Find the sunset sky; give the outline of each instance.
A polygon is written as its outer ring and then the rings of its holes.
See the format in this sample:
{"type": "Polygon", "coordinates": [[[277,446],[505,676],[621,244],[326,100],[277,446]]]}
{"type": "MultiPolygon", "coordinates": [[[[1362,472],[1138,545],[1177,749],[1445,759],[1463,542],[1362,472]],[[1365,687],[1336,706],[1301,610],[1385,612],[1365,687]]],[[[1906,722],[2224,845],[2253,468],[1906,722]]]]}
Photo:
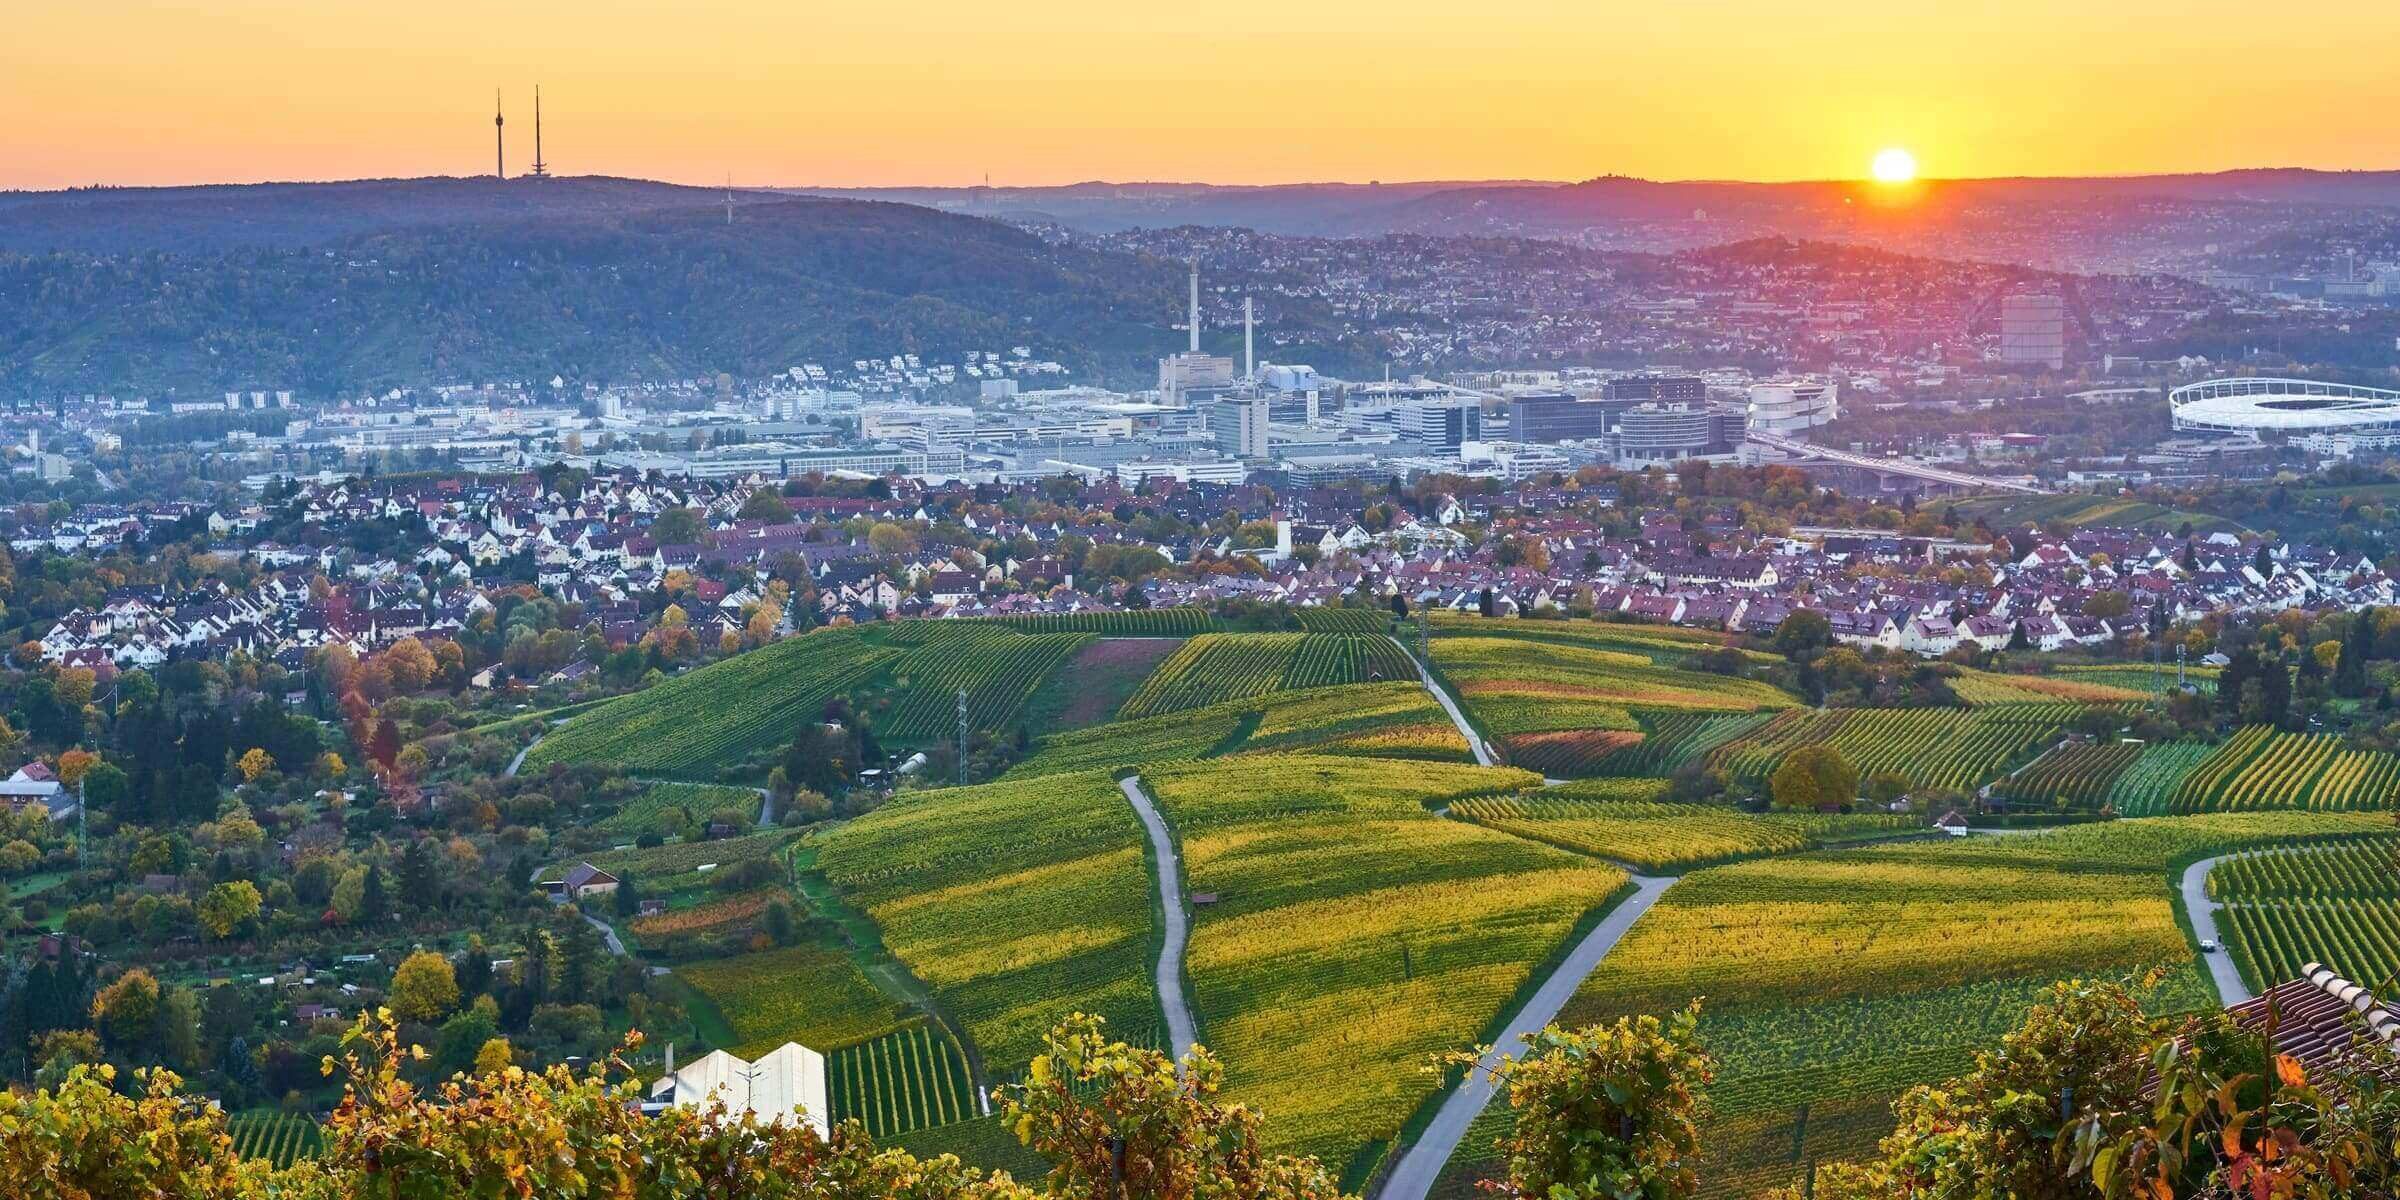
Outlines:
{"type": "Polygon", "coordinates": [[[1424,3],[1407,0],[1211,0],[1185,5],[1067,0],[690,0],[670,5],[540,0],[220,0],[214,3],[10,0],[0,59],[0,188],[489,173],[492,87],[507,88],[511,173],[531,161],[533,83],[543,84],[547,155],[558,172],[769,185],[1043,184],[1093,179],[1246,183],[1365,179],[1860,178],[1879,148],[1906,146],[1930,176],[2113,174],[2258,166],[2400,168],[2400,2],[2331,0],[2273,10],[2234,0],[1874,0],[1808,4],[1740,0],[1424,3]]]}

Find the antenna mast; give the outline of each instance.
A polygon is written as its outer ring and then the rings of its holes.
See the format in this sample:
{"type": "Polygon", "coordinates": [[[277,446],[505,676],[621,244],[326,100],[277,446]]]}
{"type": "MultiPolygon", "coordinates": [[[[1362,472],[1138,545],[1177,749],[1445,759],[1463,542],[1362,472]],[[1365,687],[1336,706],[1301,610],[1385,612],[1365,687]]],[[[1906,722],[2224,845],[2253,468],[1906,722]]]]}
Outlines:
{"type": "Polygon", "coordinates": [[[504,116],[501,106],[501,90],[495,88],[495,178],[505,179],[504,131],[504,116]]]}
{"type": "Polygon", "coordinates": [[[534,178],[548,178],[548,173],[542,151],[542,117],[539,86],[537,83],[535,91],[536,108],[535,119],[535,154],[530,173],[534,178]]]}

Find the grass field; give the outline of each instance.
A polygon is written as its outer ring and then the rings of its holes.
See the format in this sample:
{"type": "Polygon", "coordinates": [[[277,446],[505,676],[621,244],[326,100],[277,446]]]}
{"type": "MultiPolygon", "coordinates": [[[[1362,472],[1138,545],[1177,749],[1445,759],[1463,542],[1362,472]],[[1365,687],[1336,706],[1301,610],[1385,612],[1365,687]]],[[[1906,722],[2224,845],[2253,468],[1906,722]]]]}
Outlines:
{"type": "Polygon", "coordinates": [[[991,1073],[1021,1069],[1057,1017],[1077,1010],[1099,1014],[1121,1029],[1155,1022],[1156,1000],[1149,978],[1153,904],[1138,821],[1108,772],[1087,772],[913,794],[812,837],[816,868],[846,901],[875,919],[888,949],[931,989],[945,1010],[962,1021],[991,1073]]]}
{"type": "Polygon", "coordinates": [[[1357,1179],[1381,1156],[1412,1110],[1434,1091],[1440,1079],[1423,1069],[1435,1053],[1472,1045],[1533,971],[1589,912],[1609,899],[1625,881],[1622,873],[1575,855],[1431,814],[1432,806],[1531,786],[1534,777],[1508,770],[1301,756],[1168,766],[1146,771],[1143,777],[1181,839],[1190,890],[1216,899],[1197,907],[1187,962],[1203,1040],[1226,1058],[1229,1094],[1270,1114],[1269,1137],[1277,1147],[1313,1153],[1357,1179]]]}

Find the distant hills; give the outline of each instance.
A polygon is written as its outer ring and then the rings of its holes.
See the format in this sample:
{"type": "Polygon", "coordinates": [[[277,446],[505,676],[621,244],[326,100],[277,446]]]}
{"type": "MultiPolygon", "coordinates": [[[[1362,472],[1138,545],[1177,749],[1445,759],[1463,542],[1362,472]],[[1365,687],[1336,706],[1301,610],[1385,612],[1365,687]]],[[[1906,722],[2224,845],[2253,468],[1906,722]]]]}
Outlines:
{"type": "Polygon", "coordinates": [[[811,194],[882,198],[1093,232],[1190,224],[1239,226],[1293,235],[1362,236],[1401,233],[1569,238],[1589,245],[1639,251],[1669,251],[1765,236],[1847,241],[1942,257],[1996,259],[2070,270],[2192,269],[2242,243],[2364,210],[2385,221],[2400,220],[2400,171],[2328,172],[2294,168],[2198,174],[2110,177],[1929,180],[1899,191],[1859,182],[1657,181],[1611,176],[1574,183],[1515,182],[1229,187],[1188,184],[1084,184],[1047,188],[809,190],[811,194]]]}
{"type": "Polygon", "coordinates": [[[1127,254],[1056,245],[1008,225],[898,204],[744,193],[729,225],[720,192],[614,179],[526,181],[435,179],[257,187],[117,190],[0,197],[0,396],[72,390],[200,394],[231,387],[296,387],[320,393],[438,380],[669,378],[722,371],[753,376],[801,363],[917,351],[931,358],[1026,344],[1081,371],[1129,372],[1177,338],[1167,327],[1179,316],[1180,268],[1127,254]]]}

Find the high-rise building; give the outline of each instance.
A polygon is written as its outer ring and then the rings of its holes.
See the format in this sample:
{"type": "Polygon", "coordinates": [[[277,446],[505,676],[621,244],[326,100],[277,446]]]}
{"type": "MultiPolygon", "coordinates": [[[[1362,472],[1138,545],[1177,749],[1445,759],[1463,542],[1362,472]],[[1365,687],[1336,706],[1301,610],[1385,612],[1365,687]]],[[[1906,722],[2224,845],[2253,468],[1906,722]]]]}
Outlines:
{"type": "Polygon", "coordinates": [[[1250,396],[1223,396],[1206,407],[1208,425],[1220,452],[1239,458],[1263,460],[1269,453],[1268,433],[1270,418],[1269,398],[1263,395],[1250,396]]]}
{"type": "Polygon", "coordinates": [[[2005,364],[2063,369],[2065,362],[2065,305],[2061,296],[2050,294],[2013,294],[2003,298],[2000,316],[2000,359],[2005,364]]]}
{"type": "Polygon", "coordinates": [[[1830,422],[1839,416],[1837,388],[1833,383],[1817,380],[1784,380],[1752,385],[1748,391],[1748,427],[1759,432],[1782,435],[1795,434],[1830,422]]]}
{"type": "Polygon", "coordinates": [[[1465,441],[1481,440],[1481,404],[1473,397],[1444,396],[1418,400],[1398,408],[1394,413],[1395,425],[1399,433],[1440,453],[1456,455],[1465,441]]]}

